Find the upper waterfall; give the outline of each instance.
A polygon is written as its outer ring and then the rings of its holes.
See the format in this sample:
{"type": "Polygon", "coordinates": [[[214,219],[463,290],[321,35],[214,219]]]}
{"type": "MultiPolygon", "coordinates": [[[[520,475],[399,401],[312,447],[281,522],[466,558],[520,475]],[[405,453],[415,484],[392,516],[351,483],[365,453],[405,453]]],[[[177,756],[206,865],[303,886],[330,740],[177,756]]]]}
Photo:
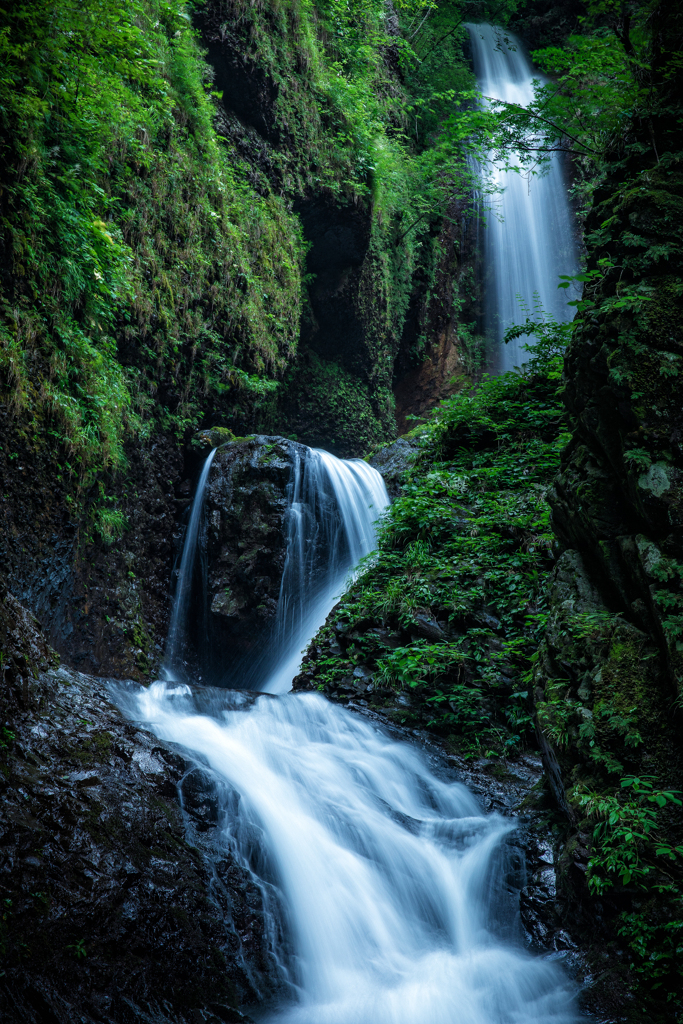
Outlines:
{"type": "MultiPolygon", "coordinates": [[[[505,329],[526,320],[523,305],[531,311],[539,304],[545,314],[562,323],[573,317],[573,309],[567,305],[568,291],[558,288],[560,274],[571,275],[578,271],[574,224],[561,159],[554,154],[546,173],[526,174],[494,166],[491,172],[493,182],[503,190],[486,215],[483,243],[485,310],[485,329],[494,346],[489,359],[492,372],[510,370],[524,362],[523,340],[503,344],[505,329]]],[[[534,99],[533,80],[542,78],[525,56],[521,42],[505,29],[485,24],[469,24],[469,31],[478,86],[485,99],[495,99],[526,106],[534,99]]],[[[514,163],[515,153],[509,159],[514,163]]]]}

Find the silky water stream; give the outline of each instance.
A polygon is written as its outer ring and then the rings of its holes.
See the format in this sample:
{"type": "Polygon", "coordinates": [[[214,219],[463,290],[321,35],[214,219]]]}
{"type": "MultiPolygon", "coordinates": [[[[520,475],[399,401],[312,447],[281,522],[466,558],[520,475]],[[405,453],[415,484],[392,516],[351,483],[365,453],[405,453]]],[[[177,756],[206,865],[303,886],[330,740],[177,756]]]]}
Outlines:
{"type": "MultiPolygon", "coordinates": [[[[464,785],[437,776],[419,749],[392,739],[372,724],[316,694],[287,694],[294,665],[292,646],[325,618],[343,581],[343,571],[374,546],[373,522],[387,498],[380,475],[365,463],[342,461],[321,453],[307,482],[295,467],[290,502],[288,568],[283,576],[281,650],[287,671],[275,670],[267,694],[193,687],[168,680],[125,696],[125,711],[164,740],[180,745],[203,773],[212,777],[219,818],[220,841],[253,875],[263,892],[272,976],[261,1019],[271,1024],[568,1024],[575,1019],[570,985],[557,965],[524,952],[508,883],[505,841],[514,828],[514,820],[484,813],[464,785]],[[309,590],[306,552],[325,529],[331,584],[309,590]],[[331,499],[344,537],[329,529],[331,499]]],[[[202,490],[198,488],[194,505],[201,510],[202,490]]],[[[184,601],[181,575],[176,592],[184,601]]]]}
{"type": "MultiPolygon", "coordinates": [[[[528,310],[532,320],[544,315],[560,323],[573,319],[573,309],[567,301],[579,297],[575,289],[558,288],[560,275],[575,275],[578,271],[574,223],[561,156],[555,153],[545,169],[538,167],[526,174],[496,165],[491,170],[492,182],[502,189],[486,214],[480,242],[483,260],[485,296],[484,327],[490,342],[490,370],[495,373],[511,370],[525,361],[524,338],[504,344],[503,339],[507,327],[525,322],[528,310]]],[[[469,32],[477,84],[485,102],[499,100],[525,107],[534,99],[533,79],[543,81],[543,76],[532,67],[519,40],[505,29],[485,24],[466,25],[469,32]]],[[[515,153],[509,155],[510,164],[515,165],[515,153]]]]}
{"type": "MultiPolygon", "coordinates": [[[[556,963],[524,951],[505,845],[516,825],[513,819],[484,813],[465,786],[441,774],[418,748],[396,740],[368,721],[316,694],[288,694],[303,646],[323,622],[354,565],[375,547],[374,521],[388,500],[380,475],[364,462],[344,462],[320,451],[293,468],[289,498],[287,557],[268,672],[254,692],[208,689],[178,681],[173,665],[188,608],[189,582],[210,461],[204,466],[186,535],[167,654],[166,680],[119,696],[127,713],[162,739],[179,745],[212,785],[218,817],[217,842],[251,872],[262,893],[271,977],[252,979],[265,998],[256,1016],[268,1024],[568,1024],[577,1020],[572,986],[556,963]]],[[[540,284],[538,254],[529,252],[518,271],[524,288],[539,291],[550,312],[556,309],[540,284]]],[[[504,289],[498,277],[493,302],[497,323],[512,315],[504,295],[518,287],[510,269],[504,289]]],[[[530,80],[518,58],[505,57],[511,75],[530,80]]],[[[551,178],[552,203],[567,202],[563,189],[551,178]]],[[[501,260],[516,258],[507,240],[491,242],[501,248],[501,260]]],[[[555,219],[564,247],[567,210],[555,219]]],[[[537,236],[542,227],[534,220],[531,233],[537,236]]],[[[498,55],[489,56],[501,76],[498,55]]]]}

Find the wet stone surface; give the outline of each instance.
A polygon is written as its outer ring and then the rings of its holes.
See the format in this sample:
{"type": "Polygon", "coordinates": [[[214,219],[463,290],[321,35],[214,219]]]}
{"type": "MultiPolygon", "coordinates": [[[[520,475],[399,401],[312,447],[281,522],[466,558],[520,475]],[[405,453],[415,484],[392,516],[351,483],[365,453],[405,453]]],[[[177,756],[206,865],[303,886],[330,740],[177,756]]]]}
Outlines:
{"type": "Polygon", "coordinates": [[[204,650],[216,652],[216,658],[200,666],[200,672],[211,681],[220,683],[228,679],[231,686],[239,686],[238,675],[245,661],[259,652],[276,615],[286,552],[286,518],[288,507],[287,491],[295,460],[304,460],[311,454],[306,447],[280,437],[258,435],[221,445],[214,458],[205,494],[206,531],[204,545],[206,572],[205,586],[198,582],[205,598],[196,602],[198,614],[193,624],[194,638],[208,636],[204,650]]]}
{"type": "Polygon", "coordinates": [[[0,928],[4,972],[0,985],[0,1018],[39,1024],[152,1021],[164,1024],[245,1020],[236,1007],[267,989],[269,972],[259,889],[221,841],[210,779],[171,748],[123,717],[113,704],[108,682],[61,668],[49,670],[26,682],[5,678],[3,697],[4,745],[0,751],[0,898],[3,907],[0,928]]]}

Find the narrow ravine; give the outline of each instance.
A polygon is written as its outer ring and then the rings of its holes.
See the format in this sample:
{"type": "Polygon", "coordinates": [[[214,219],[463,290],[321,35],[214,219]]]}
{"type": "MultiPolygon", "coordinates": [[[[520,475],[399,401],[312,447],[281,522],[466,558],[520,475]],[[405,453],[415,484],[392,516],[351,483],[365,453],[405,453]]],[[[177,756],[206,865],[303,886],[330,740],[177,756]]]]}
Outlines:
{"type": "MultiPolygon", "coordinates": [[[[454,780],[437,777],[420,751],[385,735],[381,729],[316,694],[288,694],[304,648],[324,622],[351,571],[375,546],[375,522],[389,500],[380,473],[362,461],[342,461],[324,451],[295,457],[288,491],[287,544],[276,622],[266,649],[255,654],[252,670],[236,689],[194,689],[180,663],[205,485],[210,480],[212,452],[205,463],[194,499],[181,563],[167,651],[166,680],[121,700],[128,714],[165,741],[178,744],[213,780],[222,844],[250,870],[262,889],[276,995],[264,1004],[262,1021],[316,1024],[568,1024],[576,1018],[571,984],[557,964],[524,951],[505,842],[515,827],[514,819],[484,814],[469,790],[454,780]]],[[[490,219],[485,250],[489,276],[488,327],[497,344],[496,368],[508,369],[520,361],[518,351],[501,346],[504,327],[520,319],[519,297],[531,305],[536,295],[547,313],[565,320],[565,293],[557,297],[557,274],[575,265],[569,208],[560,166],[555,160],[547,176],[529,183],[501,170],[503,222],[490,219]]],[[[508,49],[491,26],[471,26],[475,63],[483,92],[524,103],[530,99],[532,70],[521,52],[508,49]]]]}
{"type": "Polygon", "coordinates": [[[160,0],[20,0],[0,6],[0,429],[0,1024],[679,1024],[683,1024],[683,287],[683,163],[680,152],[683,26],[676,0],[623,5],[529,0],[499,5],[460,0],[311,0],[305,3],[160,0]]]}

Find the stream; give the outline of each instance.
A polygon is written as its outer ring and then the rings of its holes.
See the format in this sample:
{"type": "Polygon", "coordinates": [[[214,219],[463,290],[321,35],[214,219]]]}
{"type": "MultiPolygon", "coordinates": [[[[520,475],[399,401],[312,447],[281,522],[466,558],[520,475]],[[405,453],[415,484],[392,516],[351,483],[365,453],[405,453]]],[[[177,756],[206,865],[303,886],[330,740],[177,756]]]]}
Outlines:
{"type": "MultiPolygon", "coordinates": [[[[211,454],[204,465],[185,537],[166,656],[165,679],[125,698],[125,711],[163,740],[176,744],[212,780],[222,842],[251,873],[262,893],[276,994],[266,992],[259,1019],[272,1024],[564,1024],[577,1020],[572,986],[557,962],[525,952],[505,838],[515,829],[515,820],[483,812],[466,786],[439,775],[419,749],[388,737],[379,727],[315,694],[287,694],[303,648],[325,619],[357,562],[375,548],[375,522],[388,500],[381,476],[363,461],[342,461],[325,452],[310,452],[304,463],[295,465],[288,492],[287,551],[276,627],[268,650],[256,659],[251,691],[203,689],[184,678],[179,661],[205,486],[211,475],[211,454]]],[[[503,326],[517,318],[516,296],[538,294],[547,312],[565,317],[556,299],[556,275],[573,262],[570,213],[559,165],[530,187],[518,176],[507,174],[503,224],[493,219],[488,228],[487,249],[493,283],[489,315],[498,340],[500,369],[519,363],[519,354],[500,345],[503,326]]],[[[530,98],[531,70],[521,51],[501,48],[491,26],[471,26],[475,63],[484,92],[530,98]]]]}
{"type": "MultiPolygon", "coordinates": [[[[562,324],[574,316],[568,300],[580,297],[574,288],[558,288],[559,276],[578,274],[574,216],[568,198],[568,192],[561,156],[554,154],[545,168],[536,165],[526,172],[494,166],[491,173],[493,183],[502,189],[485,213],[486,218],[481,240],[485,297],[484,326],[490,345],[490,372],[497,373],[511,370],[525,361],[524,345],[530,339],[522,338],[505,344],[503,340],[506,328],[525,322],[528,313],[533,321],[547,316],[562,324]]],[[[543,76],[534,70],[524,52],[523,44],[506,30],[485,24],[466,25],[469,31],[477,85],[485,101],[495,99],[526,107],[534,98],[533,79],[543,81],[543,76]]],[[[509,162],[514,165],[514,153],[509,162]]]]}

